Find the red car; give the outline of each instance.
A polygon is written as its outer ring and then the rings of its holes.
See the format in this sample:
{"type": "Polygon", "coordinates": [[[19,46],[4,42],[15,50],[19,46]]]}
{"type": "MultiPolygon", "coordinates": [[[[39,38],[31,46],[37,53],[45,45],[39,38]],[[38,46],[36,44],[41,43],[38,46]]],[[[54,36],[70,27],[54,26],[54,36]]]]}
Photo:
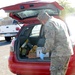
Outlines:
{"type": "MultiPolygon", "coordinates": [[[[37,19],[37,16],[40,11],[43,10],[47,12],[51,15],[57,17],[58,17],[60,12],[63,8],[64,7],[60,6],[57,2],[46,2],[36,1],[33,1],[29,2],[21,3],[14,5],[2,8],[3,9],[7,12],[11,13],[10,14],[10,18],[11,17],[19,21],[20,22],[24,23],[24,25],[21,29],[17,35],[15,39],[12,40],[10,49],[10,53],[8,61],[8,64],[10,71],[14,73],[14,74],[21,75],[50,75],[50,70],[49,72],[50,64],[50,53],[46,54],[45,59],[43,60],[41,60],[39,56],[39,52],[41,51],[41,47],[45,46],[44,45],[45,39],[44,37],[43,26],[37,19]],[[30,57],[29,54],[30,52],[34,46],[38,47],[36,48],[37,50],[35,52],[31,53],[30,57]],[[24,44],[24,48],[23,46],[24,44]],[[25,49],[22,49],[23,48],[25,49]],[[38,48],[40,49],[37,49],[38,48]]],[[[70,61],[66,75],[75,75],[75,50],[74,41],[73,43],[74,55],[72,56],[71,57],[70,61]]]]}

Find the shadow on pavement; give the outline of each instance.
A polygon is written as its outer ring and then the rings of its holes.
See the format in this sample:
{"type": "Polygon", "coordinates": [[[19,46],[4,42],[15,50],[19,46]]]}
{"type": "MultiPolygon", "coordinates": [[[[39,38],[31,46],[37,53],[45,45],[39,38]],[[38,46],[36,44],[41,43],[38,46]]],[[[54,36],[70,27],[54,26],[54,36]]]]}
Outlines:
{"type": "Polygon", "coordinates": [[[2,46],[10,44],[12,42],[0,41],[0,46],[2,46]]]}

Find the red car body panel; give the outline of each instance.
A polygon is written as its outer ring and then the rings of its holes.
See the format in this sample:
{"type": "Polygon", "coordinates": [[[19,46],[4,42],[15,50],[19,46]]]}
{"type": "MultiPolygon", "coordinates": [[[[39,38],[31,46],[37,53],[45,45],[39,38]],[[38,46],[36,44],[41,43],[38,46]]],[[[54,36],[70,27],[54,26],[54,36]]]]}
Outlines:
{"type": "MultiPolygon", "coordinates": [[[[32,61],[34,62],[30,61],[32,62],[26,61],[22,62],[22,61],[17,60],[16,54],[15,53],[10,51],[10,56],[9,57],[8,64],[9,68],[11,71],[12,72],[16,74],[20,74],[23,75],[21,74],[26,75],[50,75],[50,69],[49,71],[50,66],[50,62],[45,62],[41,61],[41,62],[36,61],[38,62],[32,61]]],[[[12,14],[13,11],[20,11],[21,10],[21,6],[23,6],[24,9],[29,9],[33,7],[28,7],[30,6],[28,5],[33,3],[35,8],[37,8],[39,6],[40,7],[47,4],[48,3],[44,3],[40,2],[42,3],[34,2],[27,2],[25,3],[20,3],[15,5],[2,8],[0,9],[3,9],[8,12],[10,12],[10,17],[11,17],[19,21],[24,23],[24,25],[27,25],[39,23],[39,22],[35,17],[33,18],[24,19],[22,20],[12,14]]],[[[75,45],[74,48],[74,55],[72,56],[71,57],[67,72],[67,74],[65,75],[75,75],[75,45]]],[[[51,4],[54,4],[58,9],[62,10],[64,8],[62,7],[56,2],[51,2],[51,4]]]]}
{"type": "Polygon", "coordinates": [[[0,9],[2,9],[6,11],[6,12],[10,12],[10,17],[15,18],[13,19],[19,20],[17,21],[27,24],[25,23],[32,24],[34,20],[35,23],[37,20],[36,18],[29,18],[21,20],[21,19],[12,14],[13,10],[14,12],[19,11],[30,9],[36,9],[34,8],[38,9],[38,7],[41,8],[39,7],[44,6],[48,4],[52,4],[57,8],[60,10],[61,10],[65,9],[56,2],[57,1],[53,2],[41,2],[35,1],[31,1],[29,2],[21,3],[14,5],[1,8],[0,9]],[[23,8],[20,7],[23,6],[23,8]],[[31,6],[32,5],[34,6],[31,6]]]}
{"type": "MultiPolygon", "coordinates": [[[[41,63],[37,62],[19,62],[14,59],[13,61],[11,57],[9,59],[9,67],[12,72],[18,74],[22,74],[31,75],[35,75],[33,74],[38,75],[42,75],[40,74],[49,75],[50,73],[49,74],[50,71],[49,70],[50,62],[39,62],[41,63]],[[12,65],[11,66],[11,64],[12,64],[12,65]]],[[[14,54],[14,56],[15,56],[15,55],[14,54]]]]}
{"type": "MultiPolygon", "coordinates": [[[[27,61],[23,62],[19,61],[16,59],[16,55],[12,52],[10,52],[10,56],[8,62],[10,63],[8,65],[10,70],[12,70],[10,71],[16,74],[21,74],[25,75],[23,74],[28,75],[35,75],[33,74],[38,75],[44,74],[45,75],[50,75],[50,69],[49,71],[50,66],[50,62],[29,62],[27,61]]],[[[72,55],[69,63],[68,68],[66,75],[75,75],[75,45],[74,47],[74,55],[72,55]]]]}
{"type": "Polygon", "coordinates": [[[14,11],[18,11],[21,10],[21,6],[24,6],[24,9],[29,9],[34,7],[30,7],[29,4],[33,4],[36,9],[39,5],[39,7],[49,4],[52,4],[56,6],[58,9],[62,10],[64,8],[61,6],[56,2],[45,2],[47,3],[43,2],[40,2],[40,3],[37,1],[30,1],[32,2],[27,2],[23,3],[25,2],[14,5],[6,7],[0,8],[1,9],[3,9],[8,12],[14,11]]]}

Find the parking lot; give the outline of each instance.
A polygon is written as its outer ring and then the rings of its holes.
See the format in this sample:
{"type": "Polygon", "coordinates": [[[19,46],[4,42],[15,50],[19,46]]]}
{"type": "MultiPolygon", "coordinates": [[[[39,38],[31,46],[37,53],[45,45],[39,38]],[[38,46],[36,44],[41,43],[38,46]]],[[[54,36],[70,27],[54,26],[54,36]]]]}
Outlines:
{"type": "Polygon", "coordinates": [[[6,42],[4,38],[2,37],[0,37],[0,75],[16,75],[11,72],[10,71],[8,67],[8,60],[10,48],[10,42],[6,42]]]}

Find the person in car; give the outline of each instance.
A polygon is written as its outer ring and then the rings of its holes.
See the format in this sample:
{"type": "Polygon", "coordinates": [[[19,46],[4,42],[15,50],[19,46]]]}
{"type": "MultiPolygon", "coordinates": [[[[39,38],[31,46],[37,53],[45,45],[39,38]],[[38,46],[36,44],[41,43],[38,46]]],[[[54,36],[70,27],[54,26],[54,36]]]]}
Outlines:
{"type": "Polygon", "coordinates": [[[72,46],[68,32],[67,28],[64,22],[59,19],[54,18],[53,16],[48,16],[50,15],[46,12],[42,11],[41,14],[40,12],[37,18],[44,26],[45,40],[46,38],[45,42],[42,52],[41,54],[40,52],[40,57],[43,61],[44,59],[44,57],[47,52],[51,52],[51,61],[50,64],[51,62],[50,68],[51,74],[49,75],[65,75],[66,73],[66,72],[68,65],[71,55],[73,55],[73,50],[72,46]]]}

